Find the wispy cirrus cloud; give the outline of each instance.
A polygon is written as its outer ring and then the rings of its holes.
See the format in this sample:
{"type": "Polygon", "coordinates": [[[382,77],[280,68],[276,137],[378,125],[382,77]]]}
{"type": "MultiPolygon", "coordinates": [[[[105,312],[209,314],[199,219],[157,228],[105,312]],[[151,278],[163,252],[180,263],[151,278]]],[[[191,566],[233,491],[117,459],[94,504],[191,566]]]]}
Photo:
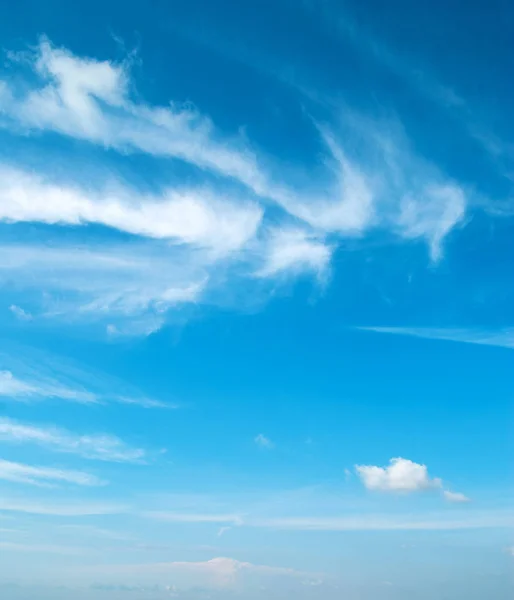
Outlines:
{"type": "Polygon", "coordinates": [[[407,196],[403,199],[399,223],[403,230],[403,235],[409,238],[425,237],[428,241],[432,260],[436,261],[440,259],[442,254],[442,243],[447,234],[464,218],[466,203],[463,191],[459,187],[454,186],[441,186],[426,190],[427,197],[421,203],[418,198],[407,196]]]}
{"type": "Polygon", "coordinates": [[[70,546],[51,544],[33,544],[13,542],[8,542],[0,541],[0,548],[10,552],[19,552],[60,554],[67,555],[81,554],[84,549],[70,546]]]}
{"type": "Polygon", "coordinates": [[[9,309],[19,320],[24,321],[30,321],[34,318],[33,317],[30,313],[23,309],[23,308],[16,305],[10,305],[9,309]]]}
{"type": "Polygon", "coordinates": [[[94,403],[97,401],[95,395],[89,392],[82,390],[74,390],[66,387],[62,387],[56,382],[40,380],[33,381],[29,381],[18,378],[9,371],[0,371],[0,396],[5,396],[13,398],[25,399],[46,397],[47,398],[58,398],[81,403],[94,403]]]}
{"type": "Polygon", "coordinates": [[[79,435],[54,426],[50,427],[24,423],[8,418],[0,418],[0,442],[8,442],[14,444],[29,443],[41,446],[57,452],[75,454],[85,458],[104,461],[117,462],[142,463],[146,457],[146,452],[142,449],[130,447],[116,436],[96,434],[90,435],[79,435]]]}
{"type": "Polygon", "coordinates": [[[317,19],[321,15],[327,30],[351,43],[356,50],[373,58],[376,62],[408,84],[410,88],[445,111],[459,124],[467,136],[495,160],[504,156],[510,163],[514,157],[514,147],[511,141],[503,139],[495,130],[491,120],[486,120],[481,110],[469,103],[458,89],[444,81],[427,65],[413,62],[409,55],[390,45],[362,21],[357,20],[348,9],[337,3],[328,11],[315,11],[317,19]]]}
{"type": "Polygon", "coordinates": [[[83,501],[79,502],[75,501],[67,502],[53,497],[30,499],[25,496],[21,497],[17,496],[8,496],[4,493],[0,499],[0,510],[12,513],[17,513],[35,515],[61,517],[65,518],[100,515],[107,515],[124,514],[130,511],[130,507],[126,504],[107,503],[83,501]]]}
{"type": "Polygon", "coordinates": [[[243,519],[241,515],[236,514],[202,513],[204,514],[192,512],[188,513],[183,512],[161,511],[142,511],[141,516],[171,523],[213,523],[239,525],[243,523],[243,519]]]}
{"type": "Polygon", "coordinates": [[[330,118],[331,123],[316,123],[314,128],[325,154],[312,174],[293,168],[283,169],[281,159],[269,157],[240,136],[225,136],[209,118],[190,106],[155,106],[134,98],[129,64],[77,56],[43,38],[33,50],[10,57],[17,77],[5,76],[0,97],[1,125],[13,132],[51,131],[124,154],[135,153],[185,162],[196,171],[186,186],[166,183],[149,194],[114,177],[104,182],[81,171],[57,176],[50,167],[39,172],[18,164],[0,165],[0,219],[10,224],[34,223],[51,226],[40,242],[6,244],[0,266],[0,283],[23,293],[16,301],[33,320],[55,318],[70,321],[101,321],[110,337],[151,334],[166,322],[167,314],[189,305],[208,304],[222,290],[307,273],[325,281],[333,254],[342,238],[364,235],[373,228],[386,228],[402,239],[426,240],[433,261],[441,260],[444,239],[463,218],[468,200],[466,191],[416,155],[401,136],[395,135],[375,121],[354,118],[356,112],[330,118]],[[91,236],[90,226],[99,226],[131,237],[122,244],[91,236]],[[63,228],[85,228],[87,241],[60,238],[63,228]],[[356,146],[365,152],[348,150],[356,146]]]}
{"type": "MultiPolygon", "coordinates": [[[[272,200],[290,214],[320,231],[360,233],[373,225],[376,218],[377,189],[374,183],[376,175],[350,158],[338,138],[336,131],[325,125],[316,127],[327,152],[325,176],[320,180],[306,181],[300,189],[283,181],[277,181],[270,175],[266,159],[241,139],[224,137],[209,119],[190,107],[184,108],[175,104],[165,107],[137,103],[130,99],[129,88],[130,74],[126,64],[79,57],[64,49],[55,47],[44,37],[35,51],[23,54],[22,63],[35,73],[37,83],[30,76],[31,85],[20,89],[10,80],[4,80],[4,93],[1,105],[6,116],[14,123],[29,130],[48,129],[73,137],[121,150],[177,158],[205,170],[236,180],[261,199],[272,200]]],[[[163,235],[167,228],[175,233],[178,225],[164,222],[151,224],[155,207],[151,204],[139,213],[131,212],[127,197],[115,195],[113,190],[99,207],[109,207],[108,215],[98,215],[99,208],[95,208],[79,194],[73,194],[70,212],[86,221],[92,218],[109,219],[111,224],[123,222],[134,229],[163,235]],[[127,214],[118,217],[115,212],[127,214]]],[[[192,206],[190,196],[174,192],[169,210],[178,205],[199,213],[202,202],[198,198],[192,206]]],[[[382,153],[382,169],[391,169],[390,156],[382,153]]]]}
{"type": "Polygon", "coordinates": [[[236,140],[225,139],[214,127],[210,120],[192,108],[175,104],[164,107],[135,103],[129,97],[129,76],[127,64],[77,57],[65,49],[56,48],[46,38],[42,38],[36,51],[12,56],[21,63],[28,66],[40,80],[28,93],[14,89],[5,82],[2,103],[5,113],[15,122],[29,129],[52,130],[73,137],[126,151],[130,150],[182,159],[195,165],[240,180],[250,187],[259,190],[265,185],[254,156],[236,140]],[[110,110],[104,110],[102,106],[108,106],[110,110]]]}
{"type": "Polygon", "coordinates": [[[382,515],[378,514],[347,517],[332,516],[279,517],[263,519],[256,522],[255,526],[274,529],[305,531],[442,531],[490,528],[504,528],[509,529],[514,526],[514,516],[513,512],[503,513],[492,510],[488,512],[483,511],[470,514],[449,517],[441,513],[407,517],[395,515],[382,515]]]}
{"type": "Polygon", "coordinates": [[[410,336],[420,338],[490,346],[493,346],[514,349],[514,328],[507,327],[494,330],[482,328],[451,328],[415,327],[396,327],[366,326],[357,329],[373,332],[405,336],[410,336]]]}
{"type": "Polygon", "coordinates": [[[458,492],[453,492],[449,490],[445,490],[443,493],[445,499],[453,503],[466,503],[471,502],[469,498],[463,494],[458,492]]]}
{"type": "Polygon", "coordinates": [[[137,405],[148,408],[176,408],[175,405],[144,397],[117,396],[112,394],[101,394],[78,388],[67,387],[60,385],[59,381],[37,376],[29,379],[18,378],[9,371],[0,371],[0,396],[19,401],[26,401],[48,399],[57,399],[84,404],[96,404],[111,401],[131,405],[137,405]]]}
{"type": "MultiPolygon", "coordinates": [[[[180,522],[194,524],[200,528],[210,524],[227,527],[306,531],[361,531],[442,530],[489,528],[508,528],[514,526],[514,512],[510,509],[488,506],[478,509],[456,502],[456,506],[451,511],[446,508],[426,510],[426,499],[420,499],[417,494],[434,492],[437,497],[448,491],[447,486],[421,469],[414,481],[405,474],[396,474],[394,483],[373,491],[393,493],[384,507],[384,497],[378,494],[366,497],[348,497],[347,484],[337,489],[318,486],[293,490],[269,490],[216,495],[198,495],[176,494],[153,500],[160,506],[138,512],[139,516],[148,519],[171,523],[180,522]],[[402,499],[396,496],[402,491],[402,499]]],[[[444,499],[449,502],[448,494],[444,494],[444,499]]]]}
{"type": "MultiPolygon", "coordinates": [[[[53,130],[68,136],[126,152],[137,152],[183,160],[199,168],[241,183],[247,191],[237,190],[237,200],[225,184],[213,186],[201,183],[195,186],[165,186],[159,193],[145,194],[116,180],[102,185],[93,177],[94,185],[78,184],[74,179],[84,180],[83,173],[71,174],[70,179],[56,178],[47,168],[44,175],[16,165],[2,165],[0,195],[2,202],[1,220],[11,223],[41,223],[58,227],[99,225],[149,240],[144,247],[139,243],[97,248],[58,244],[52,248],[34,244],[9,246],[6,256],[15,257],[14,264],[8,259],[0,265],[0,277],[11,283],[14,268],[17,284],[35,290],[46,289],[46,306],[38,311],[32,310],[33,316],[88,319],[109,318],[109,331],[124,335],[151,333],[163,325],[165,313],[173,307],[200,302],[211,283],[226,280],[226,268],[238,261],[244,262],[247,277],[258,270],[270,277],[291,267],[297,272],[314,270],[320,264],[319,252],[330,253],[320,240],[311,249],[311,259],[305,247],[302,256],[277,265],[277,239],[271,252],[260,239],[260,229],[264,229],[262,203],[244,196],[268,195],[268,181],[252,153],[240,140],[223,140],[208,119],[189,108],[157,107],[134,103],[129,97],[126,65],[77,57],[42,40],[37,50],[17,57],[19,67],[28,67],[36,74],[40,84],[28,92],[12,89],[0,98],[1,109],[8,122],[29,130],[53,130]],[[131,319],[130,327],[125,326],[129,315],[131,319]]],[[[292,205],[297,194],[278,187],[275,196],[285,198],[292,205]]],[[[4,91],[13,83],[4,83],[4,91]]]]}
{"type": "Polygon", "coordinates": [[[254,438],[254,442],[259,446],[262,448],[269,449],[273,449],[275,446],[274,442],[263,434],[261,433],[254,438]]]}
{"type": "Polygon", "coordinates": [[[218,131],[209,119],[194,109],[173,103],[167,107],[153,106],[132,101],[129,92],[130,75],[126,64],[78,57],[66,50],[55,47],[43,37],[36,51],[16,56],[21,65],[28,65],[39,81],[28,90],[19,88],[4,80],[4,92],[0,98],[0,106],[10,122],[30,130],[52,130],[68,136],[126,152],[130,151],[179,159],[205,170],[239,182],[257,196],[273,200],[292,214],[314,225],[325,225],[331,230],[360,230],[368,225],[368,212],[354,192],[365,183],[348,161],[339,161],[343,183],[336,182],[333,196],[314,209],[310,195],[303,199],[298,191],[273,181],[262,165],[263,160],[240,138],[227,138],[218,131]]]}
{"type": "Polygon", "coordinates": [[[95,404],[114,403],[137,406],[145,408],[158,408],[177,409],[177,403],[167,402],[145,396],[141,391],[130,386],[116,378],[95,370],[78,365],[62,356],[55,356],[48,352],[43,354],[27,347],[10,346],[10,351],[0,351],[0,383],[0,397],[19,402],[32,402],[48,400],[61,400],[83,404],[95,404]]]}
{"type": "Polygon", "coordinates": [[[276,530],[309,531],[401,531],[432,530],[436,531],[490,528],[510,528],[514,526],[514,513],[510,511],[493,510],[469,511],[460,513],[434,512],[414,514],[370,512],[349,515],[347,511],[342,510],[337,514],[305,514],[292,516],[281,514],[261,514],[257,511],[247,509],[239,515],[201,515],[172,513],[159,511],[148,511],[140,513],[142,517],[165,522],[180,522],[194,524],[217,523],[231,526],[276,530]]]}
{"type": "Polygon", "coordinates": [[[84,486],[95,486],[104,485],[105,482],[93,475],[80,471],[71,470],[35,465],[29,465],[0,459],[0,479],[11,482],[28,484],[39,486],[49,486],[61,483],[66,483],[84,486]]]}
{"type": "Polygon", "coordinates": [[[198,301],[203,291],[208,275],[202,260],[181,260],[180,251],[177,256],[166,248],[150,247],[144,244],[128,247],[124,245],[100,245],[95,248],[66,244],[51,248],[43,244],[5,246],[6,258],[0,264],[0,278],[6,283],[12,280],[13,274],[29,294],[29,298],[34,302],[34,293],[38,299],[43,288],[47,293],[39,300],[38,313],[47,318],[59,317],[73,321],[107,319],[112,323],[120,320],[122,329],[127,316],[149,323],[153,321],[160,323],[165,312],[171,308],[198,301]]]}

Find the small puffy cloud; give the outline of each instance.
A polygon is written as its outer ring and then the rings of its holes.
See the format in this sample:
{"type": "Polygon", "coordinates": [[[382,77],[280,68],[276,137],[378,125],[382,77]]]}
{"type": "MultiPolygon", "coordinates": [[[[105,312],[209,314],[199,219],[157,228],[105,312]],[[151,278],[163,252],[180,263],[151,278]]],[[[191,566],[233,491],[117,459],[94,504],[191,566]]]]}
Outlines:
{"type": "Polygon", "coordinates": [[[275,445],[271,440],[261,433],[254,438],[255,443],[259,446],[263,448],[271,449],[275,447],[275,445]]]}
{"type": "Polygon", "coordinates": [[[444,498],[448,501],[454,503],[466,503],[470,502],[470,498],[469,498],[463,494],[458,492],[453,492],[448,490],[444,490],[443,493],[444,498]]]}
{"type": "Polygon", "coordinates": [[[392,458],[390,462],[389,466],[384,467],[364,465],[356,465],[356,472],[367,489],[374,491],[380,491],[403,492],[408,493],[432,489],[441,487],[442,483],[440,479],[436,478],[430,478],[426,466],[403,458],[392,458]]]}

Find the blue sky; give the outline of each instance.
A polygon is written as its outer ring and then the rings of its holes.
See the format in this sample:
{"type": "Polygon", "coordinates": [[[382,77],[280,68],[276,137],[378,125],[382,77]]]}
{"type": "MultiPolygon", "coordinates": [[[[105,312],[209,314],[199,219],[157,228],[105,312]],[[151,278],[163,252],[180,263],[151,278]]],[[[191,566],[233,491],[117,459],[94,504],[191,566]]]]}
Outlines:
{"type": "Polygon", "coordinates": [[[0,84],[0,325],[0,587],[6,600],[186,599],[315,599],[409,600],[511,598],[514,547],[512,459],[514,324],[514,141],[512,57],[514,12],[508,2],[382,2],[177,0],[148,2],[24,2],[2,2],[0,84]]]}

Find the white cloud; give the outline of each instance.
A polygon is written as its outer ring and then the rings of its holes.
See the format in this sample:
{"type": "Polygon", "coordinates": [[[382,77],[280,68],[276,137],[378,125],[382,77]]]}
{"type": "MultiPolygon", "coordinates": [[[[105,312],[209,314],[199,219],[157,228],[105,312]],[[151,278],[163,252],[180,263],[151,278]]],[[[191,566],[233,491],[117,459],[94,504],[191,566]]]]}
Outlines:
{"type": "Polygon", "coordinates": [[[7,352],[0,350],[0,366],[9,368],[0,371],[0,395],[15,401],[29,402],[50,399],[56,399],[85,404],[101,404],[111,402],[148,408],[162,408],[173,409],[177,408],[177,403],[169,403],[146,396],[139,390],[114,377],[108,376],[101,372],[81,367],[63,356],[55,356],[48,352],[42,353],[29,348],[10,346],[7,352]]]}
{"type": "MultiPolygon", "coordinates": [[[[445,233],[462,217],[463,197],[456,186],[433,185],[440,178],[428,172],[422,161],[406,160],[407,153],[382,149],[382,157],[372,165],[375,172],[370,173],[350,158],[338,141],[336,133],[325,126],[317,126],[327,151],[325,175],[318,181],[303,177],[301,188],[273,180],[263,167],[264,161],[240,138],[224,138],[209,120],[194,109],[173,104],[166,107],[148,105],[132,101],[129,92],[129,73],[126,65],[75,56],[65,49],[56,48],[44,38],[34,54],[24,56],[39,77],[39,84],[28,83],[29,91],[16,89],[14,81],[4,82],[4,93],[0,98],[0,107],[17,125],[29,129],[47,129],[122,151],[137,151],[152,155],[178,158],[205,170],[236,180],[257,196],[273,201],[289,213],[317,230],[357,235],[380,221],[384,215],[377,214],[377,203],[381,192],[388,196],[414,198],[405,202],[401,222],[407,236],[428,238],[434,259],[440,254],[440,245],[445,233]],[[411,171],[416,173],[423,184],[412,185],[411,171]],[[427,189],[420,198],[419,188],[427,189]]],[[[112,198],[95,208],[83,201],[71,204],[72,216],[86,221],[99,218],[99,210],[109,209],[99,222],[107,222],[160,236],[170,234],[168,223],[159,223],[152,206],[138,212],[112,198]]],[[[378,125],[375,120],[367,131],[352,132],[353,137],[367,135],[367,145],[377,146],[375,137],[378,125]]],[[[188,209],[194,215],[201,210],[196,200],[188,209]]],[[[277,172],[284,172],[278,164],[277,172]]],[[[170,233],[177,233],[174,225],[170,233]]]]}
{"type": "Polygon", "coordinates": [[[343,505],[338,508],[322,509],[318,506],[318,512],[314,514],[288,516],[292,504],[300,505],[306,498],[301,497],[291,498],[282,504],[284,510],[282,514],[272,514],[280,505],[275,500],[263,511],[264,501],[251,504],[237,514],[211,514],[193,513],[185,514],[154,511],[139,512],[139,516],[145,518],[173,522],[196,523],[217,523],[226,527],[241,527],[284,530],[311,531],[364,531],[453,530],[483,528],[509,528],[514,526],[514,512],[510,510],[469,510],[461,511],[457,508],[453,511],[412,513],[408,514],[404,513],[398,514],[392,513],[382,514],[366,511],[358,514],[348,513],[348,508],[343,505]]]}
{"type": "Polygon", "coordinates": [[[343,149],[336,139],[334,134],[323,128],[318,128],[319,132],[328,152],[327,162],[328,170],[331,176],[328,180],[308,184],[307,191],[294,190],[282,185],[269,189],[265,195],[272,198],[289,213],[321,232],[330,232],[355,236],[370,228],[374,224],[375,216],[376,191],[371,184],[372,179],[347,157],[343,149]]]}
{"type": "MultiPolygon", "coordinates": [[[[466,205],[465,191],[416,157],[403,140],[383,134],[384,125],[374,122],[362,127],[352,123],[342,135],[337,127],[317,126],[326,154],[313,170],[287,169],[278,161],[257,152],[240,136],[224,137],[209,119],[193,108],[175,105],[152,106],[134,98],[127,64],[76,56],[43,38],[36,49],[16,58],[16,75],[0,83],[0,109],[4,115],[0,126],[9,127],[16,133],[47,130],[124,153],[135,152],[181,160],[199,169],[191,179],[199,184],[164,187],[149,194],[119,181],[101,183],[86,170],[71,168],[66,178],[55,176],[54,169],[45,164],[44,174],[14,165],[0,166],[0,220],[10,223],[34,223],[52,225],[51,241],[5,244],[0,250],[0,285],[24,291],[15,301],[30,307],[34,322],[43,317],[77,322],[100,321],[112,339],[130,335],[149,335],[164,325],[170,311],[220,298],[220,288],[242,284],[260,285],[259,279],[310,273],[321,279],[329,269],[331,255],[341,237],[361,235],[374,226],[388,228],[404,238],[427,240],[433,260],[441,258],[443,239],[463,217],[466,205]],[[130,242],[104,244],[85,226],[80,247],[70,238],[55,244],[64,226],[102,225],[131,235],[130,242]],[[366,149],[365,154],[347,152],[360,144],[366,149]],[[24,80],[24,67],[32,71],[24,80]]],[[[13,303],[13,313],[22,319],[30,314],[13,303]]]]}
{"type": "Polygon", "coordinates": [[[299,572],[292,569],[277,567],[258,565],[229,558],[223,557],[219,557],[207,561],[197,562],[175,562],[168,564],[172,569],[185,570],[190,571],[207,576],[211,583],[218,585],[225,586],[233,584],[238,577],[245,572],[250,572],[269,575],[292,576],[300,576],[299,572]]]}
{"type": "Polygon", "coordinates": [[[218,537],[222,537],[226,532],[231,530],[233,528],[229,526],[225,526],[218,529],[217,535],[218,537]]]}
{"type": "Polygon", "coordinates": [[[134,103],[129,99],[128,90],[129,75],[125,65],[75,56],[66,50],[55,48],[47,39],[42,39],[36,53],[28,58],[40,80],[41,85],[24,94],[12,93],[10,103],[8,95],[4,94],[4,111],[21,124],[30,129],[49,129],[74,137],[122,150],[136,150],[151,154],[174,157],[239,180],[254,190],[261,190],[264,182],[252,153],[237,140],[222,139],[209,120],[193,109],[172,104],[166,107],[155,107],[134,103]],[[106,111],[98,100],[111,109],[106,111]]]}
{"type": "Polygon", "coordinates": [[[60,184],[49,183],[37,176],[9,170],[0,184],[0,218],[9,221],[37,221],[56,225],[96,223],[112,226],[133,234],[168,239],[109,244],[96,239],[94,245],[81,245],[71,242],[48,244],[10,244],[3,247],[0,263],[0,284],[24,291],[23,301],[32,300],[34,318],[88,321],[108,320],[108,332],[111,337],[131,335],[148,335],[163,326],[168,311],[192,304],[208,303],[220,286],[236,285],[246,277],[272,278],[283,274],[309,272],[320,276],[327,271],[332,249],[316,234],[308,230],[275,227],[268,230],[261,228],[262,209],[253,203],[244,204],[213,198],[171,192],[172,200],[138,197],[135,191],[126,189],[104,194],[60,184]]]}
{"type": "Polygon", "coordinates": [[[307,573],[288,568],[255,564],[225,557],[218,557],[205,561],[181,561],[124,565],[111,565],[107,568],[103,566],[93,567],[86,572],[92,573],[97,581],[105,581],[122,576],[124,581],[139,584],[152,582],[161,584],[168,584],[170,576],[182,586],[191,587],[230,588],[240,583],[248,584],[257,583],[261,589],[264,582],[270,578],[293,578],[301,581],[306,579],[307,573]]]}
{"type": "Polygon", "coordinates": [[[421,515],[396,515],[392,514],[384,515],[371,514],[351,516],[320,516],[257,518],[245,521],[245,526],[287,530],[310,531],[383,531],[450,530],[496,528],[510,528],[514,526],[514,513],[510,512],[505,513],[495,510],[483,512],[476,512],[450,516],[446,513],[421,515]]]}
{"type": "Polygon", "coordinates": [[[337,140],[334,133],[330,132],[327,128],[319,127],[319,132],[329,152],[330,167],[337,183],[325,195],[315,194],[297,205],[287,208],[291,213],[317,228],[329,232],[343,232],[353,234],[358,234],[369,228],[373,223],[375,216],[376,191],[372,184],[372,179],[368,175],[349,159],[344,150],[337,140]]]}
{"type": "MultiPolygon", "coordinates": [[[[28,129],[45,129],[123,151],[137,151],[157,156],[166,156],[183,160],[198,167],[238,181],[258,196],[273,200],[293,215],[316,227],[333,231],[360,231],[368,225],[372,200],[364,178],[345,156],[329,133],[322,132],[337,167],[335,186],[330,184],[334,194],[327,194],[325,199],[314,194],[315,205],[310,195],[303,198],[284,185],[274,183],[263,169],[256,155],[241,138],[224,138],[207,118],[194,109],[172,103],[166,107],[154,106],[133,102],[129,96],[129,74],[125,65],[75,56],[67,50],[54,47],[48,40],[42,39],[36,52],[25,57],[39,78],[39,84],[28,91],[8,88],[0,98],[0,109],[19,125],[28,129]]],[[[321,188],[328,188],[325,180],[321,188]]]]}
{"type": "Polygon", "coordinates": [[[411,238],[425,237],[429,243],[431,259],[435,261],[440,260],[442,253],[442,241],[446,236],[464,217],[466,205],[465,197],[461,189],[455,186],[446,185],[426,189],[424,198],[418,198],[406,195],[401,204],[401,213],[399,217],[399,225],[406,237],[411,238]]]}
{"type": "Polygon", "coordinates": [[[237,514],[224,514],[202,513],[185,513],[165,511],[145,511],[140,514],[145,517],[168,522],[187,523],[209,523],[230,524],[235,526],[243,523],[243,520],[241,516],[237,514]]]}
{"type": "Polygon", "coordinates": [[[386,467],[356,465],[356,471],[366,488],[373,491],[414,492],[432,489],[441,487],[441,480],[437,478],[433,479],[429,477],[427,467],[409,460],[401,458],[394,458],[390,460],[390,465],[386,467]]]}
{"type": "Polygon", "coordinates": [[[140,318],[142,326],[145,318],[153,321],[169,309],[183,304],[196,302],[200,297],[208,277],[204,267],[208,259],[198,259],[195,255],[182,256],[181,251],[173,252],[165,248],[157,248],[141,245],[98,246],[94,249],[66,245],[52,248],[42,244],[30,246],[13,245],[1,248],[3,258],[0,262],[0,281],[7,285],[15,278],[18,285],[23,285],[26,290],[40,293],[45,290],[43,301],[43,316],[50,318],[59,316],[73,319],[94,320],[107,317],[124,319],[128,316],[140,318]]]}
{"type": "Polygon", "coordinates": [[[46,544],[28,544],[12,542],[6,542],[0,541],[0,548],[10,552],[14,551],[17,552],[26,552],[60,554],[66,555],[75,554],[79,554],[84,550],[82,549],[70,546],[65,546],[46,544]]]}
{"type": "Polygon", "coordinates": [[[431,259],[436,262],[442,258],[444,239],[453,228],[463,221],[468,202],[469,192],[457,182],[452,180],[436,167],[415,152],[401,122],[396,119],[381,120],[361,114],[347,108],[342,118],[344,134],[363,153],[362,170],[364,179],[373,196],[373,211],[367,224],[390,229],[404,239],[424,239],[429,246],[431,259]]]}
{"type": "Polygon", "coordinates": [[[77,435],[65,430],[54,427],[43,427],[31,424],[24,424],[8,418],[0,418],[0,441],[15,443],[34,443],[58,452],[76,454],[91,459],[115,462],[143,462],[146,455],[144,449],[132,448],[115,436],[109,435],[77,435]]]}
{"type": "Polygon", "coordinates": [[[450,502],[455,503],[466,503],[471,502],[469,498],[463,494],[458,492],[453,492],[448,490],[444,490],[443,493],[444,498],[450,502]]]}
{"type": "Polygon", "coordinates": [[[9,309],[19,320],[24,321],[28,321],[32,320],[33,317],[29,312],[18,306],[13,304],[9,308],[9,309]]]}
{"type": "Polygon", "coordinates": [[[102,485],[105,483],[95,476],[84,472],[23,464],[0,459],[0,479],[12,482],[43,486],[52,485],[59,483],[70,483],[83,486],[95,486],[102,485]]]}
{"type": "Polygon", "coordinates": [[[481,345],[494,346],[514,349],[514,328],[504,328],[496,330],[447,328],[417,327],[361,327],[359,329],[380,333],[394,334],[429,339],[440,340],[481,345]]]}
{"type": "Polygon", "coordinates": [[[495,161],[501,156],[512,157],[512,147],[491,128],[491,124],[477,119],[477,110],[454,89],[445,83],[438,80],[427,65],[420,65],[418,58],[414,64],[409,59],[409,54],[390,47],[364,27],[348,13],[341,16],[341,8],[338,6],[338,16],[332,15],[324,15],[332,30],[336,19],[338,30],[360,50],[366,52],[395,75],[400,77],[413,89],[442,108],[462,126],[463,130],[473,142],[477,142],[495,161]]]}
{"type": "Polygon", "coordinates": [[[94,395],[86,391],[69,389],[65,387],[61,387],[58,383],[49,381],[28,382],[15,377],[10,371],[0,371],[0,395],[18,398],[25,398],[29,399],[35,397],[59,398],[81,403],[95,403],[97,400],[94,395]]]}
{"type": "Polygon", "coordinates": [[[254,438],[255,443],[263,448],[270,449],[274,448],[275,444],[268,438],[261,433],[254,438]]]}
{"type": "Polygon", "coordinates": [[[89,502],[73,503],[64,503],[53,498],[46,500],[41,499],[33,501],[23,497],[7,497],[4,493],[0,498],[0,510],[17,513],[63,517],[75,517],[99,515],[110,515],[127,513],[130,509],[126,505],[118,504],[94,503],[89,502]]]}
{"type": "Polygon", "coordinates": [[[294,274],[305,271],[311,271],[321,277],[328,268],[331,256],[331,248],[313,234],[301,229],[281,229],[275,228],[270,230],[265,258],[265,264],[257,274],[258,276],[267,277],[285,272],[294,274]]]}
{"type": "Polygon", "coordinates": [[[93,191],[62,183],[55,183],[42,176],[3,166],[0,170],[0,219],[9,222],[38,222],[57,225],[82,225],[94,223],[114,228],[136,235],[170,240],[199,247],[209,248],[220,253],[230,252],[241,247],[254,236],[262,218],[262,209],[255,204],[232,201],[213,196],[209,189],[185,190],[164,190],[160,196],[144,196],[134,190],[120,184],[115,188],[93,191]]]}
{"type": "Polygon", "coordinates": [[[56,379],[35,375],[29,381],[14,376],[11,371],[0,371],[0,395],[19,401],[27,401],[45,399],[59,399],[84,404],[97,404],[109,401],[130,405],[136,405],[148,408],[178,408],[175,405],[144,397],[135,397],[87,391],[80,386],[75,389],[62,384],[56,379]]]}

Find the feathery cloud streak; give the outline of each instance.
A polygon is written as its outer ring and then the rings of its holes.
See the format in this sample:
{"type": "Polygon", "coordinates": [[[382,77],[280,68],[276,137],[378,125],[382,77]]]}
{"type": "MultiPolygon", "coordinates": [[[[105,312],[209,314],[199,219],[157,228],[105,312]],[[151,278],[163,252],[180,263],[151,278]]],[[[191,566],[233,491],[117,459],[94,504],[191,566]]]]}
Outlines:
{"type": "Polygon", "coordinates": [[[21,423],[10,418],[0,418],[0,442],[21,443],[32,443],[58,452],[74,454],[90,459],[115,462],[132,462],[139,463],[144,461],[146,454],[144,450],[130,447],[117,437],[110,435],[80,435],[55,427],[43,427],[32,424],[21,423]]]}
{"type": "Polygon", "coordinates": [[[426,339],[438,340],[492,346],[514,349],[514,328],[504,328],[496,330],[483,329],[479,328],[474,329],[456,328],[409,327],[359,327],[359,329],[372,332],[416,337],[426,339]]]}
{"type": "MultiPolygon", "coordinates": [[[[376,221],[377,190],[372,183],[376,176],[350,160],[333,131],[325,126],[318,129],[327,151],[328,177],[321,181],[314,182],[311,191],[299,190],[284,183],[274,181],[265,168],[266,161],[240,139],[225,139],[207,117],[190,108],[181,108],[175,104],[165,107],[136,103],[130,99],[129,88],[130,75],[126,65],[75,56],[67,50],[55,48],[43,37],[36,51],[19,57],[19,63],[30,67],[33,73],[29,90],[17,88],[13,82],[6,79],[0,105],[9,122],[30,130],[53,130],[72,137],[124,151],[137,151],[155,155],[178,158],[198,167],[238,181],[256,196],[274,201],[292,215],[318,230],[345,233],[361,233],[376,221]]],[[[109,205],[112,221],[119,221],[114,214],[121,206],[112,199],[109,205]]],[[[88,204],[83,202],[81,208],[82,218],[94,215],[88,204]]],[[[382,168],[386,168],[391,156],[382,155],[382,168]]],[[[151,219],[151,206],[143,213],[146,219],[151,219]]],[[[450,223],[447,211],[443,211],[443,222],[450,223]]],[[[437,196],[437,182],[429,180],[437,196]]],[[[430,219],[437,214],[433,210],[430,219]]]]}
{"type": "Polygon", "coordinates": [[[22,483],[45,487],[61,483],[69,483],[82,486],[95,486],[102,485],[105,483],[95,476],[84,472],[71,470],[59,469],[51,467],[35,466],[0,459],[0,479],[17,483],[22,483]]]}
{"type": "Polygon", "coordinates": [[[283,173],[281,158],[267,157],[238,136],[225,137],[205,115],[187,105],[154,106],[132,99],[129,65],[76,56],[43,38],[33,51],[10,56],[18,77],[4,77],[0,97],[1,125],[15,132],[49,131],[124,153],[134,152],[184,161],[197,169],[195,185],[165,185],[158,191],[145,193],[120,181],[100,182],[84,186],[84,173],[69,174],[68,180],[47,169],[45,173],[30,172],[22,165],[0,164],[0,220],[9,223],[38,223],[52,226],[52,243],[9,244],[0,263],[0,284],[9,285],[14,279],[19,287],[29,290],[32,302],[43,306],[23,305],[12,313],[34,317],[107,320],[109,335],[152,333],[166,321],[166,312],[188,304],[209,303],[209,291],[245,280],[260,286],[264,280],[311,273],[323,281],[329,271],[332,255],[342,236],[363,235],[372,228],[386,228],[404,239],[419,239],[427,241],[433,262],[441,259],[444,238],[463,218],[467,202],[464,190],[413,153],[401,136],[392,136],[378,125],[346,115],[344,137],[372,150],[350,156],[339,140],[344,136],[337,127],[317,123],[315,129],[325,149],[320,178],[291,175],[288,182],[279,180],[272,174],[283,173]],[[63,227],[97,225],[133,236],[128,243],[92,243],[55,242],[55,236],[63,227]],[[43,300],[36,295],[43,289],[46,293],[43,300]],[[267,213],[274,204],[273,218],[267,213]]]}

